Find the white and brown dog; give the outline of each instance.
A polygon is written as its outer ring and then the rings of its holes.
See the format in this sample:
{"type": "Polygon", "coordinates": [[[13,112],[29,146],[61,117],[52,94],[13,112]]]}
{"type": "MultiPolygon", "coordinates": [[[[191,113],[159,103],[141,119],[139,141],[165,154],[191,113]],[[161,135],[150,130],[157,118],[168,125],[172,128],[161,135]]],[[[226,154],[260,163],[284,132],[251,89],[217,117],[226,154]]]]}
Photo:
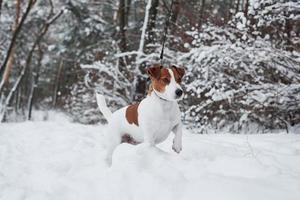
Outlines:
{"type": "Polygon", "coordinates": [[[119,144],[124,142],[132,144],[147,143],[151,146],[162,142],[167,138],[171,131],[175,133],[172,149],[178,153],[182,150],[182,126],[179,107],[177,101],[182,99],[183,91],[180,85],[183,76],[185,72],[184,69],[173,66],[167,68],[158,65],[148,68],[147,72],[151,78],[151,83],[148,95],[140,103],[124,107],[112,113],[107,106],[103,95],[97,94],[97,102],[101,112],[108,121],[107,130],[105,134],[107,145],[107,160],[109,165],[111,164],[113,151],[119,144]]]}

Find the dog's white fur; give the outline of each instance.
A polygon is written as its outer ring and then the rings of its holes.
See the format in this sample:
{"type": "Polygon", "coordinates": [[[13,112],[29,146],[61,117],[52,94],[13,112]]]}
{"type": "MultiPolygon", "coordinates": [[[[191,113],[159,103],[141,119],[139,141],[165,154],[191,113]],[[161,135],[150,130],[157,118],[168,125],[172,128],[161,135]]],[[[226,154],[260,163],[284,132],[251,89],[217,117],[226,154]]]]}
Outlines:
{"type": "Polygon", "coordinates": [[[145,142],[151,146],[163,142],[169,135],[171,131],[174,132],[175,136],[173,140],[173,144],[172,149],[178,153],[182,150],[182,126],[179,107],[177,101],[176,95],[175,93],[176,89],[181,89],[181,87],[175,80],[172,70],[168,69],[171,76],[170,82],[166,87],[164,92],[162,93],[155,90],[144,99],[140,103],[138,107],[138,126],[133,123],[131,125],[126,118],[126,110],[128,106],[122,108],[112,113],[111,112],[106,105],[104,95],[96,94],[98,105],[102,113],[108,121],[108,126],[105,135],[106,139],[107,157],[107,161],[109,165],[111,164],[113,151],[121,142],[122,135],[126,133],[132,137],[136,142],[140,143],[145,142]]]}

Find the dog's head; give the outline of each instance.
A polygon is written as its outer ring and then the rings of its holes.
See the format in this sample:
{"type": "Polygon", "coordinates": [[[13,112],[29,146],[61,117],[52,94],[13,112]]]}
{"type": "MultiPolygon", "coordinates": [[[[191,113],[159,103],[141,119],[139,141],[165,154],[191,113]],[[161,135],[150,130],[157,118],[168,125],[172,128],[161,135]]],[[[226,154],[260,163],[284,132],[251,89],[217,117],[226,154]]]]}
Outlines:
{"type": "Polygon", "coordinates": [[[181,85],[182,78],[185,74],[185,70],[182,68],[177,67],[173,65],[169,68],[166,68],[160,65],[156,65],[147,69],[147,72],[150,77],[152,85],[152,88],[157,95],[162,98],[170,101],[174,101],[182,99],[183,95],[183,91],[181,85]]]}

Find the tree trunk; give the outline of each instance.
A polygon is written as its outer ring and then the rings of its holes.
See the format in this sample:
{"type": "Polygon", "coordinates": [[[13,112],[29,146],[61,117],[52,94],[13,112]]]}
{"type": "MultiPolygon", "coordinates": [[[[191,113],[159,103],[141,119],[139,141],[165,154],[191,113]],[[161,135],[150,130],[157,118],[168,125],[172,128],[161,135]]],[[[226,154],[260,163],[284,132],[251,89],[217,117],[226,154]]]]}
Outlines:
{"type": "MultiPolygon", "coordinates": [[[[11,51],[8,56],[8,60],[6,66],[5,66],[0,88],[0,92],[1,94],[1,90],[8,81],[9,77],[13,64],[14,60],[15,44],[13,44],[11,51]]],[[[20,0],[16,0],[16,15],[14,23],[12,27],[12,33],[14,34],[16,32],[19,22],[21,8],[21,4],[20,0]]]]}
{"type": "Polygon", "coordinates": [[[131,4],[131,0],[127,0],[126,5],[126,26],[128,27],[130,12],[131,4]]]}
{"type": "Polygon", "coordinates": [[[118,17],[119,33],[120,37],[119,47],[121,51],[121,52],[125,52],[127,49],[126,31],[126,11],[125,0],[121,0],[119,1],[119,5],[118,12],[119,12],[118,17]]]}
{"type": "Polygon", "coordinates": [[[248,17],[248,12],[249,4],[249,0],[246,0],[244,10],[244,14],[247,19],[248,17]]]}
{"type": "Polygon", "coordinates": [[[3,63],[0,69],[0,76],[2,75],[11,54],[11,52],[13,49],[18,35],[30,11],[36,0],[30,0],[27,7],[25,12],[21,19],[21,20],[13,34],[13,36],[11,40],[10,46],[9,46],[7,54],[3,63]]]}
{"type": "MultiPolygon", "coordinates": [[[[37,0],[29,0],[29,2],[25,12],[17,26],[15,32],[14,30],[13,36],[11,40],[10,46],[9,46],[7,54],[3,63],[0,69],[0,77],[2,77],[4,70],[10,70],[5,68],[9,68],[8,63],[12,58],[15,46],[16,41],[19,34],[26,19],[32,7],[36,1],[37,0]]],[[[2,91],[5,84],[5,80],[8,78],[3,77],[1,82],[0,85],[0,95],[2,91]]],[[[9,73],[7,73],[6,76],[9,76],[9,73]]]]}
{"type": "Polygon", "coordinates": [[[232,14],[231,9],[235,4],[235,0],[229,0],[228,5],[227,13],[225,23],[227,23],[230,19],[231,21],[231,18],[232,14]]]}
{"type": "Polygon", "coordinates": [[[206,1],[204,0],[202,0],[201,3],[200,12],[199,23],[198,27],[199,25],[200,29],[204,20],[203,18],[204,16],[205,5],[206,1]]]}
{"type": "Polygon", "coordinates": [[[156,25],[156,19],[158,10],[159,0],[153,0],[151,4],[151,6],[149,12],[149,20],[148,22],[146,44],[152,43],[154,42],[155,34],[154,30],[156,25]]]}
{"type": "Polygon", "coordinates": [[[19,87],[16,94],[16,98],[15,109],[16,113],[19,113],[21,101],[21,91],[20,87],[19,87]]]}
{"type": "Polygon", "coordinates": [[[143,24],[141,36],[139,47],[139,51],[138,49],[139,54],[138,57],[143,53],[145,41],[146,31],[149,19],[149,13],[152,3],[152,1],[150,0],[148,0],[145,11],[144,23],[143,24]]]}
{"type": "MultiPolygon", "coordinates": [[[[18,88],[20,84],[24,77],[24,75],[29,67],[31,63],[33,54],[35,50],[36,46],[40,44],[40,42],[44,36],[47,32],[50,25],[55,22],[55,20],[59,18],[63,12],[63,10],[61,10],[61,11],[47,21],[46,22],[39,33],[39,34],[33,44],[29,53],[28,54],[25,64],[17,80],[12,89],[9,93],[7,97],[5,102],[3,111],[2,112],[2,116],[0,116],[0,122],[2,122],[4,121],[7,110],[7,108],[15,92],[18,88]]],[[[36,2],[33,0],[29,1],[32,2],[36,2]]],[[[51,15],[50,13],[49,18],[51,15]]]]}
{"type": "MultiPolygon", "coordinates": [[[[119,41],[118,45],[121,52],[126,52],[128,48],[127,47],[127,38],[126,33],[127,29],[126,22],[127,17],[126,12],[126,7],[125,0],[121,0],[119,1],[118,16],[118,20],[119,32],[118,37],[119,35],[119,41]]],[[[128,71],[126,67],[128,62],[128,57],[126,56],[119,58],[119,63],[118,68],[121,73],[124,74],[125,77],[128,78],[130,77],[130,73],[128,71]]]]}
{"type": "Polygon", "coordinates": [[[235,12],[235,14],[239,12],[240,2],[240,0],[237,0],[235,12]]]}
{"type": "Polygon", "coordinates": [[[0,17],[1,19],[1,15],[2,5],[2,0],[0,0],[0,17]]]}
{"type": "Polygon", "coordinates": [[[3,108],[2,112],[0,114],[0,123],[5,121],[7,109],[8,105],[9,105],[13,95],[14,95],[15,92],[18,88],[20,84],[20,82],[21,82],[26,71],[26,67],[23,67],[23,68],[18,78],[13,87],[10,91],[7,97],[6,98],[3,108]]]}
{"type": "Polygon", "coordinates": [[[54,86],[53,101],[53,108],[55,108],[57,104],[57,97],[60,87],[60,79],[62,70],[64,63],[61,59],[56,76],[55,87],[54,86]]]}
{"type": "Polygon", "coordinates": [[[32,110],[33,104],[35,100],[36,94],[35,96],[37,86],[38,86],[39,77],[40,73],[41,63],[43,56],[43,51],[42,53],[40,46],[39,48],[39,56],[38,63],[36,67],[36,70],[33,75],[31,89],[29,97],[28,108],[28,120],[31,120],[32,114],[32,110]]]}
{"type": "Polygon", "coordinates": [[[171,22],[171,26],[172,28],[176,27],[176,24],[178,16],[180,12],[181,5],[179,4],[181,3],[180,0],[174,0],[174,4],[172,9],[171,22]]]}

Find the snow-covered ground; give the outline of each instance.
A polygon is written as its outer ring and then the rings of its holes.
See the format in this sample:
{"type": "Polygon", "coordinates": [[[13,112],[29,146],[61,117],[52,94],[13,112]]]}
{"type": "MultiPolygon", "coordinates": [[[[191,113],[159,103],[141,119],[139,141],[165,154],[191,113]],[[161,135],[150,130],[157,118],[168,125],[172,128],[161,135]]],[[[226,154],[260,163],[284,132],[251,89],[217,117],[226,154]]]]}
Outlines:
{"type": "Polygon", "coordinates": [[[0,124],[0,200],[24,199],[29,200],[108,200],[112,199],[121,200],[151,200],[155,199],[168,200],[192,199],[215,200],[277,200],[300,200],[300,135],[292,134],[242,135],[220,134],[198,135],[184,131],[183,150],[179,156],[171,150],[171,137],[157,148],[150,148],[142,145],[132,146],[124,143],[118,147],[113,158],[113,166],[109,169],[103,162],[104,155],[102,126],[89,126],[71,123],[63,117],[59,117],[54,120],[46,122],[41,121],[18,123],[0,124]]]}

